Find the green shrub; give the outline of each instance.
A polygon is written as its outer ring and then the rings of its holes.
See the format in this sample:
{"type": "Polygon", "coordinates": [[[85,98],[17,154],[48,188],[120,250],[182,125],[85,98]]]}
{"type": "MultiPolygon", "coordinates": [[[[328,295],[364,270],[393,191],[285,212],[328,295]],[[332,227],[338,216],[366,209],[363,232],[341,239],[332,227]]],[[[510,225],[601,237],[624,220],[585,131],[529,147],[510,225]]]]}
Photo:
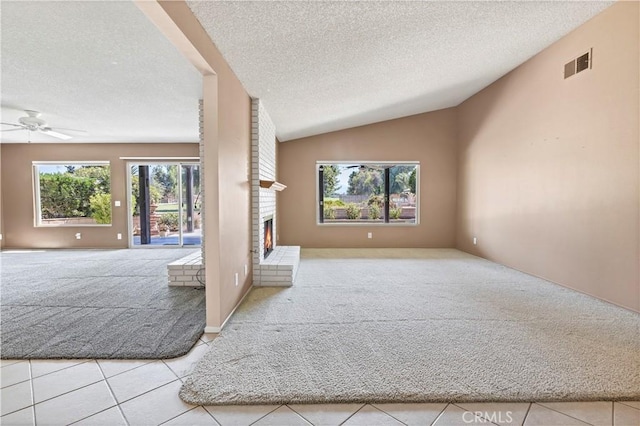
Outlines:
{"type": "Polygon", "coordinates": [[[324,219],[335,219],[336,217],[335,207],[329,207],[325,206],[324,209],[323,216],[324,214],[324,219]]]}
{"type": "Polygon", "coordinates": [[[171,231],[177,231],[179,228],[178,212],[172,212],[170,213],[165,213],[161,215],[158,221],[158,225],[163,225],[171,231]]]}
{"type": "Polygon", "coordinates": [[[71,174],[77,177],[82,177],[92,179],[95,185],[97,193],[110,193],[110,167],[105,165],[101,165],[97,166],[83,166],[75,169],[71,174]]]}
{"type": "Polygon", "coordinates": [[[90,203],[92,215],[93,219],[99,224],[111,224],[111,194],[99,193],[90,197],[90,203]]]}
{"type": "Polygon", "coordinates": [[[393,208],[391,209],[390,210],[390,218],[393,219],[399,219],[401,214],[401,208],[393,208]]]}
{"type": "Polygon", "coordinates": [[[367,205],[370,206],[375,205],[377,206],[379,210],[383,208],[384,204],[384,196],[382,195],[371,195],[367,201],[367,205]]]}
{"type": "Polygon", "coordinates": [[[345,203],[341,200],[337,198],[325,198],[323,201],[324,210],[323,213],[325,219],[336,219],[336,208],[345,206],[345,203]]]}
{"type": "Polygon", "coordinates": [[[337,198],[326,198],[323,200],[323,204],[325,208],[328,207],[344,207],[345,203],[341,200],[337,198]]]}
{"type": "Polygon", "coordinates": [[[346,214],[348,219],[358,219],[360,216],[360,207],[355,203],[350,203],[346,205],[346,214]]]}
{"type": "Polygon", "coordinates": [[[77,177],[67,173],[63,174],[55,173],[46,173],[40,175],[40,202],[42,215],[42,219],[84,217],[91,217],[91,212],[90,197],[95,194],[96,189],[93,179],[85,177],[77,177]]]}
{"type": "Polygon", "coordinates": [[[380,217],[380,209],[378,205],[377,204],[373,204],[369,206],[369,218],[372,219],[379,219],[380,217]]]}

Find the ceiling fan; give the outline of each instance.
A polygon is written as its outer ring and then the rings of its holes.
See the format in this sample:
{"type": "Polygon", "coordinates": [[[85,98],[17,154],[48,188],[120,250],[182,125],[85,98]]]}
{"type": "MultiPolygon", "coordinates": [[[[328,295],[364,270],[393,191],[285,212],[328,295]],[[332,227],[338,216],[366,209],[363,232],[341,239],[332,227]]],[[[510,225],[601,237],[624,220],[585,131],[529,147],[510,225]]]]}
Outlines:
{"type": "Polygon", "coordinates": [[[7,132],[25,130],[32,132],[36,132],[51,136],[59,139],[66,140],[72,139],[72,136],[59,132],[57,130],[84,133],[87,131],[82,130],[63,128],[54,128],[49,126],[46,121],[40,118],[41,112],[30,110],[25,110],[27,116],[18,118],[18,123],[0,123],[0,124],[17,127],[12,129],[0,130],[3,132],[7,132]]]}

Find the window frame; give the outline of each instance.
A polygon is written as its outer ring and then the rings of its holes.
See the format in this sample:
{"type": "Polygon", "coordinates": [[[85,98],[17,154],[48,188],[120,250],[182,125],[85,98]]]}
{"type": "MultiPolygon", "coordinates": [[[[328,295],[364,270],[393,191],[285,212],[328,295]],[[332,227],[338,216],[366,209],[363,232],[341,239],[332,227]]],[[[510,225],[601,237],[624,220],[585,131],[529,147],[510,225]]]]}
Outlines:
{"type": "MultiPolygon", "coordinates": [[[[32,161],[32,182],[34,198],[34,227],[43,228],[70,227],[113,227],[113,199],[111,203],[111,224],[42,224],[41,200],[40,185],[40,177],[39,166],[108,166],[110,176],[111,174],[111,161],[98,161],[94,160],[88,161],[66,161],[63,160],[59,161],[32,161]]],[[[109,194],[112,194],[112,189],[110,184],[109,194]]]]}
{"type": "Polygon", "coordinates": [[[325,227],[339,226],[337,227],[350,226],[369,226],[414,227],[420,225],[420,206],[421,202],[420,189],[420,161],[416,160],[388,161],[360,160],[327,160],[323,161],[317,160],[315,166],[315,178],[316,182],[315,199],[315,222],[317,226],[325,227]],[[324,210],[320,203],[320,196],[323,191],[323,182],[320,181],[320,172],[319,167],[327,165],[356,165],[389,166],[416,166],[416,213],[414,222],[361,222],[357,221],[349,222],[338,222],[324,223],[324,210]]]}

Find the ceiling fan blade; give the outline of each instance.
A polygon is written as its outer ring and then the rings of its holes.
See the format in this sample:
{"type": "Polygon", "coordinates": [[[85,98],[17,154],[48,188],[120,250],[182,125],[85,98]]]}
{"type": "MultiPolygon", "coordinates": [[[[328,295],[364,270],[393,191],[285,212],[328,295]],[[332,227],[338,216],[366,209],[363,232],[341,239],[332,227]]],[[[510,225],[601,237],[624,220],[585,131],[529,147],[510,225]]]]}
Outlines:
{"type": "Polygon", "coordinates": [[[22,128],[14,128],[16,129],[12,129],[0,130],[2,132],[6,132],[19,131],[26,130],[22,128]]]}
{"type": "Polygon", "coordinates": [[[59,131],[57,130],[64,131],[68,131],[86,134],[89,133],[85,130],[73,129],[68,128],[50,127],[46,127],[42,129],[48,131],[54,130],[52,131],[59,131]]]}
{"type": "Polygon", "coordinates": [[[54,137],[59,139],[66,140],[72,139],[72,137],[64,134],[49,130],[45,129],[41,129],[37,132],[54,137]]]}
{"type": "Polygon", "coordinates": [[[24,126],[19,124],[9,123],[1,122],[0,124],[2,125],[6,125],[18,127],[23,128],[24,126]]]}

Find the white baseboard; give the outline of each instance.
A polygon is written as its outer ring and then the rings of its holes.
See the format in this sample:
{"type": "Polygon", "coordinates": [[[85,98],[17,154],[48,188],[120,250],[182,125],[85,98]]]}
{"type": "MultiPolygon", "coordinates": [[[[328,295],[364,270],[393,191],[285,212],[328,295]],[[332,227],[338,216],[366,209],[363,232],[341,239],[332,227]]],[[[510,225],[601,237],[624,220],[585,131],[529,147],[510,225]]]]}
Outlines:
{"type": "Polygon", "coordinates": [[[243,296],[223,322],[221,326],[220,327],[206,326],[204,329],[204,333],[220,333],[226,324],[235,312],[237,308],[241,305],[244,300],[253,288],[253,284],[245,293],[243,296]]]}

